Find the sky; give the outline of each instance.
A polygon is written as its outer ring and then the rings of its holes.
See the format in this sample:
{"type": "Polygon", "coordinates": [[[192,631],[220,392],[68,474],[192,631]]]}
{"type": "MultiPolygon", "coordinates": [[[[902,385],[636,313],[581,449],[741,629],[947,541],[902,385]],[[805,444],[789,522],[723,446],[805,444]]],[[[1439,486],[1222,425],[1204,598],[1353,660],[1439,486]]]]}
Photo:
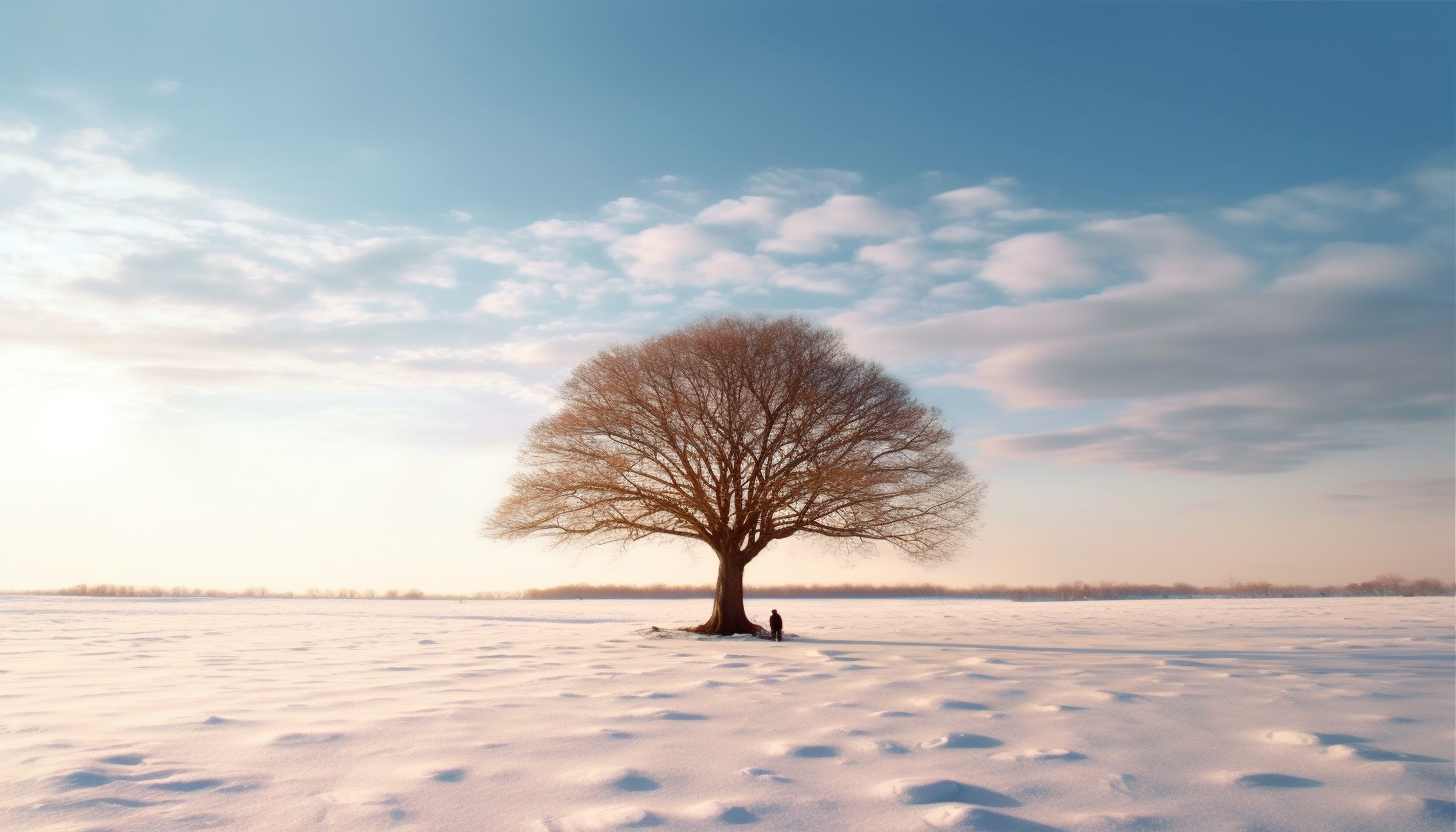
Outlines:
{"type": "Polygon", "coordinates": [[[804,540],[778,543],[748,569],[752,583],[1046,584],[1065,581],[1349,583],[1380,573],[1456,578],[1453,517],[1456,241],[1456,7],[1443,3],[1353,3],[81,2],[23,0],[0,5],[0,589],[50,588],[89,583],[293,590],[340,587],[468,592],[575,583],[709,583],[717,570],[706,547],[673,544],[563,549],[482,538],[480,523],[505,493],[518,445],[574,365],[601,349],[723,313],[797,314],[839,329],[855,352],[885,365],[946,416],[962,456],[989,486],[979,532],[954,563],[927,570],[886,553],[860,558],[804,540]]]}

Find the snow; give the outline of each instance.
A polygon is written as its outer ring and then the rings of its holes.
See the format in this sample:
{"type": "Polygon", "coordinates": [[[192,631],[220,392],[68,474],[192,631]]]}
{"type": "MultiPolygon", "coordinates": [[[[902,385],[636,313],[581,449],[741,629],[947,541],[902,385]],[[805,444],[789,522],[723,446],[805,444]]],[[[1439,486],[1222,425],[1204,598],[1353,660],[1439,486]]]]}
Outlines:
{"type": "MultiPolygon", "coordinates": [[[[468,830],[764,829],[769,830],[1269,830],[1450,830],[1453,825],[1453,633],[1452,598],[1218,599],[1033,604],[954,600],[774,600],[794,637],[782,642],[656,634],[646,628],[693,623],[707,617],[707,601],[379,601],[255,599],[179,600],[2,597],[0,609],[0,828],[7,830],[341,829],[468,830]]],[[[750,602],[750,615],[765,620],[768,604],[750,602]]]]}

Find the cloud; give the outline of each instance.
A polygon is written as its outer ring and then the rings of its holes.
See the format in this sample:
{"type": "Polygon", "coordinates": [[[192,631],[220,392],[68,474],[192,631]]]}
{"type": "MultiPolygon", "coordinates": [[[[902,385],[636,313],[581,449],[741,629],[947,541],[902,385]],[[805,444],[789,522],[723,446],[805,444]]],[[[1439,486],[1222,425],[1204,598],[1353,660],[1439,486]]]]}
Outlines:
{"type": "Polygon", "coordinates": [[[834,264],[823,266],[801,264],[793,267],[782,269],[772,276],[774,286],[795,291],[827,295],[850,295],[864,282],[865,274],[856,267],[843,264],[834,264]]]}
{"type": "Polygon", "coordinates": [[[602,206],[599,212],[603,219],[608,222],[620,225],[635,225],[645,222],[660,213],[656,206],[643,200],[632,197],[623,197],[614,200],[602,206]]]}
{"type": "Polygon", "coordinates": [[[24,144],[33,141],[37,136],[39,132],[35,124],[22,120],[5,120],[0,122],[0,143],[24,144]]]}
{"type": "Polygon", "coordinates": [[[984,451],[1006,457],[1046,457],[1069,463],[1227,474],[1291,470],[1335,452],[1382,445],[1412,426],[1444,424],[1452,419],[1456,345],[1450,287],[1453,272],[1450,249],[1423,245],[1330,243],[1281,268],[1268,281],[1254,281],[1250,262],[1170,218],[1155,215],[1081,229],[1102,241],[1104,269],[1125,270],[1142,278],[1088,295],[977,309],[899,325],[880,323],[873,314],[848,313],[835,320],[868,352],[902,361],[952,361],[967,369],[941,375],[940,383],[984,389],[1013,409],[1060,408],[1100,403],[1122,405],[1108,421],[1031,434],[994,436],[981,444],[984,451]]]}
{"type": "Polygon", "coordinates": [[[1007,222],[1039,222],[1068,219],[1075,215],[1070,212],[1034,207],[1027,208],[1007,208],[994,211],[992,215],[995,219],[1007,222]]]}
{"type": "Polygon", "coordinates": [[[1418,290],[1431,272],[1442,267],[1436,252],[1386,245],[1341,242],[1322,246],[1310,257],[1279,277],[1273,285],[1274,290],[1282,296],[1292,295],[1310,299],[1368,292],[1395,293],[1410,289],[1418,290]]]}
{"type": "Polygon", "coordinates": [[[832,248],[840,239],[871,237],[889,238],[915,232],[917,227],[915,215],[907,210],[892,208],[870,197],[839,194],[831,197],[820,205],[791,214],[780,223],[777,237],[763,241],[759,246],[762,251],[800,255],[820,254],[832,248]]]}
{"type": "Polygon", "coordinates": [[[1407,179],[1417,190],[1423,201],[1438,214],[1449,211],[1451,206],[1456,200],[1456,168],[1438,166],[1427,166],[1414,171],[1407,179]]]}
{"type": "Polygon", "coordinates": [[[1262,196],[1221,211],[1219,216],[1231,222],[1253,224],[1275,224],[1288,229],[1311,232],[1325,232],[1337,230],[1354,214],[1383,212],[1402,204],[1401,194],[1386,188],[1355,188],[1338,184],[1325,184],[1293,188],[1279,193],[1262,196]]]}
{"type": "Polygon", "coordinates": [[[884,244],[861,247],[855,256],[857,260],[875,265],[888,272],[905,272],[916,268],[924,262],[925,256],[917,242],[912,239],[903,239],[884,244]]]}
{"type": "MultiPolygon", "coordinates": [[[[936,259],[928,264],[927,269],[932,274],[942,276],[965,275],[978,273],[985,265],[984,261],[969,256],[955,256],[936,259]]],[[[931,294],[936,294],[934,288],[931,294]]]]}
{"type": "Polygon", "coordinates": [[[929,236],[933,241],[954,244],[961,244],[976,243],[986,240],[995,236],[993,232],[970,225],[960,224],[953,224],[940,227],[931,232],[929,236]]]}
{"type": "Polygon", "coordinates": [[[1185,221],[1166,215],[1147,215],[1139,217],[1093,221],[1066,231],[1025,233],[991,245],[981,277],[1014,297],[1022,298],[1100,288],[1132,281],[1204,290],[1239,285],[1251,275],[1250,261],[1229,251],[1221,242],[1189,226],[1185,221]]]}
{"type": "Polygon", "coordinates": [[[445,212],[444,217],[453,221],[463,223],[471,221],[473,218],[471,214],[461,210],[453,209],[445,212]]]}
{"type": "Polygon", "coordinates": [[[1030,435],[993,437],[980,443],[983,452],[1002,457],[1052,457],[1063,463],[1118,466],[1131,469],[1216,474],[1246,474],[1275,473],[1296,469],[1330,453],[1371,447],[1378,438],[1363,436],[1349,424],[1332,426],[1313,408],[1268,405],[1256,402],[1242,405],[1232,391],[1220,391],[1217,395],[1140,404],[1127,408],[1112,422],[1030,435]]]}
{"type": "Polygon", "coordinates": [[[621,231],[613,225],[602,222],[592,222],[551,219],[534,222],[524,228],[524,232],[540,239],[553,240],[588,240],[600,242],[609,242],[621,237],[621,231]]]}
{"type": "MultiPolygon", "coordinates": [[[[538,407],[556,374],[609,338],[627,341],[716,309],[795,310],[841,326],[855,348],[924,382],[983,390],[1005,423],[1035,409],[1039,429],[996,428],[981,447],[998,456],[1136,468],[1226,474],[1289,470],[1351,449],[1381,447],[1407,433],[1451,424],[1456,356],[1452,242],[1449,169],[1429,168],[1379,186],[1312,186],[1242,202],[1233,210],[1265,213],[1230,225],[1225,212],[1125,215],[1084,211],[1044,216],[1045,228],[1009,236],[1003,212],[1043,210],[1029,203],[1010,206],[975,188],[950,191],[915,207],[852,193],[858,177],[836,171],[770,171],[698,208],[628,196],[607,203],[595,219],[544,218],[512,230],[452,225],[445,231],[354,222],[315,223],[229,197],[182,177],[139,167],[128,156],[146,137],[90,129],[51,136],[24,122],[6,122],[0,136],[0,352],[64,356],[167,396],[204,390],[424,390],[509,396],[538,407]],[[1338,232],[1318,223],[1289,226],[1291,210],[1339,217],[1338,232]]],[[[1351,487],[1333,493],[1377,495],[1351,487]]]]}
{"type": "Polygon", "coordinates": [[[495,367],[455,368],[448,374],[390,363],[392,350],[438,338],[457,340],[478,337],[456,317],[447,300],[458,285],[457,263],[489,246],[471,238],[442,237],[418,229],[311,223],[210,193],[178,177],[137,169],[124,156],[129,142],[100,131],[90,130],[0,148],[0,176],[5,204],[0,210],[0,268],[9,278],[0,288],[0,345],[9,357],[28,349],[51,350],[149,385],[184,391],[211,384],[223,389],[301,384],[319,388],[440,386],[487,389],[526,398],[538,396],[533,382],[514,379],[495,367]]]}
{"type": "Polygon", "coordinates": [[[1163,213],[1131,218],[1095,221],[1081,226],[1084,238],[1102,247],[1114,263],[1120,258],[1137,271],[1141,277],[1161,290],[1184,289],[1195,291],[1223,290],[1242,286],[1253,274],[1252,262],[1233,252],[1221,241],[1191,226],[1187,221],[1163,213]]]}
{"type": "Polygon", "coordinates": [[[1375,480],[1370,480],[1346,484],[1341,491],[1327,492],[1319,496],[1325,501],[1359,507],[1387,508],[1415,511],[1438,511],[1448,514],[1451,506],[1456,499],[1456,480],[1451,477],[1435,477],[1375,480]]]}
{"type": "Polygon", "coordinates": [[[478,298],[474,308],[485,313],[501,317],[523,317],[534,312],[536,303],[545,293],[546,287],[540,282],[508,280],[499,282],[495,290],[478,298]]]}
{"type": "Polygon", "coordinates": [[[173,79],[165,78],[157,78],[150,86],[148,90],[151,95],[156,96],[169,96],[175,94],[181,90],[181,83],[173,79]]]}
{"type": "Polygon", "coordinates": [[[717,238],[694,224],[678,223],[653,226],[613,243],[607,251],[626,273],[633,277],[664,283],[673,283],[683,277],[684,267],[708,256],[722,247],[717,238]]]}
{"type": "Polygon", "coordinates": [[[701,285],[735,284],[742,287],[756,287],[780,270],[780,266],[770,258],[759,255],[751,255],[729,250],[717,250],[696,264],[692,271],[701,285]]]}
{"type": "Polygon", "coordinates": [[[744,184],[743,191],[751,195],[763,195],[792,201],[819,200],[832,195],[852,192],[860,189],[863,179],[858,173],[833,169],[771,169],[751,176],[744,184]]]}
{"type": "Polygon", "coordinates": [[[26,170],[18,170],[10,172],[0,172],[0,214],[29,203],[41,195],[44,184],[40,178],[26,170]]]}
{"type": "Polygon", "coordinates": [[[623,333],[612,331],[589,331],[591,332],[560,334],[543,337],[519,339],[502,345],[498,351],[505,359],[516,365],[560,373],[568,370],[611,344],[625,340],[623,333]]]}
{"type": "Polygon", "coordinates": [[[777,225],[782,214],[784,204],[781,200],[770,197],[758,196],[746,196],[740,199],[724,199],[702,210],[695,218],[696,222],[704,225],[743,226],[760,230],[769,230],[777,225]]]}
{"type": "Polygon", "coordinates": [[[1027,296],[1095,285],[1101,276],[1091,260],[1092,252],[1087,245],[1066,234],[1053,232],[1023,234],[1000,242],[992,246],[981,276],[1013,296],[1027,296]]]}
{"type": "MultiPolygon", "coordinates": [[[[932,202],[952,216],[973,216],[994,210],[1008,207],[1012,201],[1003,191],[989,185],[962,188],[943,193],[933,197],[932,202]]],[[[998,180],[998,184],[1011,184],[1011,180],[998,180]]]]}

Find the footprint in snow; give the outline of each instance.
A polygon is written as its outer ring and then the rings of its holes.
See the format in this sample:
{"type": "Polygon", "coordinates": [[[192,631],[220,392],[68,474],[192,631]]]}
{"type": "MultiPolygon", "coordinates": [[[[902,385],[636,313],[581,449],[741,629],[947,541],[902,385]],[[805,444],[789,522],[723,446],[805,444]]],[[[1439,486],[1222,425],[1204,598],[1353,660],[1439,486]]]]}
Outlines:
{"type": "Polygon", "coordinates": [[[990,710],[989,706],[978,703],[955,699],[944,699],[937,702],[940,709],[951,710],[983,711],[990,710]]]}
{"type": "Polygon", "coordinates": [[[709,800],[691,807],[684,813],[689,817],[702,820],[715,821],[728,824],[744,824],[756,822],[759,818],[745,806],[730,804],[714,800],[709,800]]]}
{"type": "Polygon", "coordinates": [[[148,787],[155,790],[174,792],[193,792],[217,788],[224,785],[226,781],[213,778],[205,778],[205,779],[173,781],[152,784],[148,787]]]}
{"type": "Polygon", "coordinates": [[[627,712],[624,716],[637,719],[652,719],[676,721],[696,721],[709,719],[707,715],[664,709],[643,708],[627,712]]]}
{"type": "Polygon", "coordinates": [[[1313,734],[1304,732],[1280,730],[1267,732],[1262,736],[1266,742],[1284,745],[1314,745],[1318,743],[1318,738],[1313,734]]]}
{"type": "Polygon", "coordinates": [[[1077,752],[1059,748],[1041,748],[1012,752],[1003,752],[992,755],[993,759],[1013,761],[1038,762],[1053,761],[1064,762],[1086,760],[1086,756],[1077,752]]]}
{"type": "Polygon", "coordinates": [[[132,799],[116,798],[95,798],[86,800],[75,801],[64,803],[46,804],[46,808],[63,809],[86,809],[103,806],[125,808],[142,808],[159,805],[159,802],[152,802],[132,799]]]}
{"type": "Polygon", "coordinates": [[[1108,777],[1106,783],[1110,790],[1129,797],[1134,797],[1143,790],[1143,784],[1137,776],[1132,774],[1121,774],[1108,777]]]}
{"type": "Polygon", "coordinates": [[[920,743],[920,747],[927,749],[966,749],[998,747],[1004,744],[1002,741],[988,736],[966,733],[951,732],[920,743]]]}
{"type": "Polygon", "coordinates": [[[110,765],[127,766],[133,766],[141,764],[145,759],[144,755],[136,754],[121,754],[102,758],[99,762],[110,765]]]}
{"type": "Polygon", "coordinates": [[[606,768],[588,771],[577,776],[586,783],[619,791],[631,792],[652,791],[660,788],[660,783],[640,770],[631,768],[606,768]]]}
{"type": "Polygon", "coordinates": [[[769,746],[769,751],[780,756],[788,756],[800,758],[826,758],[837,757],[839,753],[837,747],[826,745],[810,745],[786,743],[776,743],[769,746]]]}
{"type": "Polygon", "coordinates": [[[611,806],[584,811],[558,819],[547,818],[542,820],[542,825],[551,832],[604,832],[608,830],[652,827],[660,825],[663,821],[657,815],[643,808],[635,806],[611,806]]]}
{"type": "Polygon", "coordinates": [[[1424,798],[1411,795],[1392,795],[1367,803],[1367,808],[1377,821],[1380,829],[1412,829],[1451,830],[1456,823],[1456,804],[1449,800],[1438,798],[1424,798]]]}
{"type": "Polygon", "coordinates": [[[462,768],[453,768],[436,771],[429,775],[432,780],[442,783],[455,783],[463,781],[466,775],[466,769],[462,768]]]}
{"type": "Polygon", "coordinates": [[[1323,782],[1307,778],[1277,773],[1253,773],[1238,776],[1232,780],[1233,785],[1248,788],[1275,788],[1279,789],[1312,788],[1324,786],[1323,782]]]}
{"type": "Polygon", "coordinates": [[[343,739],[344,735],[340,733],[314,732],[294,732],[280,735],[274,738],[271,744],[286,747],[303,746],[332,743],[343,739]]]}
{"type": "Polygon", "coordinates": [[[1450,760],[1431,756],[1397,752],[1374,748],[1339,744],[1330,746],[1326,749],[1325,754],[1337,758],[1357,757],[1364,760],[1376,762],[1437,763],[1451,762],[1450,760]]]}
{"type": "Polygon", "coordinates": [[[1088,829],[1105,830],[1105,832],[1160,832],[1174,828],[1172,820],[1163,816],[1116,813],[1102,813],[1081,817],[1077,825],[1078,829],[1088,829]]]}
{"type": "Polygon", "coordinates": [[[60,785],[62,790],[69,790],[83,788],[92,788],[110,784],[119,778],[115,777],[103,772],[87,770],[74,772],[61,778],[60,785]]]}
{"type": "Polygon", "coordinates": [[[754,782],[767,782],[784,784],[796,782],[791,778],[780,776],[771,770],[762,768],[750,767],[739,771],[740,775],[754,782]]]}
{"type": "Polygon", "coordinates": [[[1014,798],[992,790],[948,779],[921,778],[904,778],[881,783],[875,790],[878,795],[903,804],[912,805],[939,803],[958,803],[1005,808],[1016,807],[1022,805],[1014,798]]]}
{"type": "Polygon", "coordinates": [[[931,810],[925,817],[926,825],[937,828],[955,828],[977,830],[984,832],[1066,832],[1059,828],[989,810],[965,806],[942,806],[931,810]]]}
{"type": "Polygon", "coordinates": [[[1325,748],[1324,753],[1335,758],[1357,757],[1364,760],[1379,762],[1441,763],[1451,761],[1443,758],[1384,750],[1367,746],[1368,738],[1348,734],[1330,733],[1310,733],[1294,731],[1270,731],[1263,735],[1264,741],[1275,744],[1306,746],[1320,745],[1325,748]]]}
{"type": "Polygon", "coordinates": [[[1413,798],[1420,801],[1421,807],[1418,813],[1419,817],[1447,825],[1456,824],[1456,802],[1437,798],[1413,798]]]}

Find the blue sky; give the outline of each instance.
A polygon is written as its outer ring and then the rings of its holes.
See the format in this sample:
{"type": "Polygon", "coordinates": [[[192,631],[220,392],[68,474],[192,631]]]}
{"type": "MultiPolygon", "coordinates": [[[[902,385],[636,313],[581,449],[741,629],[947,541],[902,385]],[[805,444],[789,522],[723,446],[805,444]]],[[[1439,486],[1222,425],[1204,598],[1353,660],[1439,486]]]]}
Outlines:
{"type": "Polygon", "coordinates": [[[982,536],[958,564],[930,573],[886,557],[845,568],[835,554],[795,543],[748,580],[1039,582],[1066,580],[1358,580],[1385,570],[1452,578],[1452,157],[1456,99],[1450,4],[844,3],[8,3],[0,14],[0,454],[0,587],[83,582],[482,589],[583,581],[709,580],[707,562],[653,546],[583,558],[479,540],[473,533],[510,472],[512,450],[570,366],[599,348],[723,311],[795,312],[831,324],[945,410],[967,457],[992,487],[982,536]]]}

